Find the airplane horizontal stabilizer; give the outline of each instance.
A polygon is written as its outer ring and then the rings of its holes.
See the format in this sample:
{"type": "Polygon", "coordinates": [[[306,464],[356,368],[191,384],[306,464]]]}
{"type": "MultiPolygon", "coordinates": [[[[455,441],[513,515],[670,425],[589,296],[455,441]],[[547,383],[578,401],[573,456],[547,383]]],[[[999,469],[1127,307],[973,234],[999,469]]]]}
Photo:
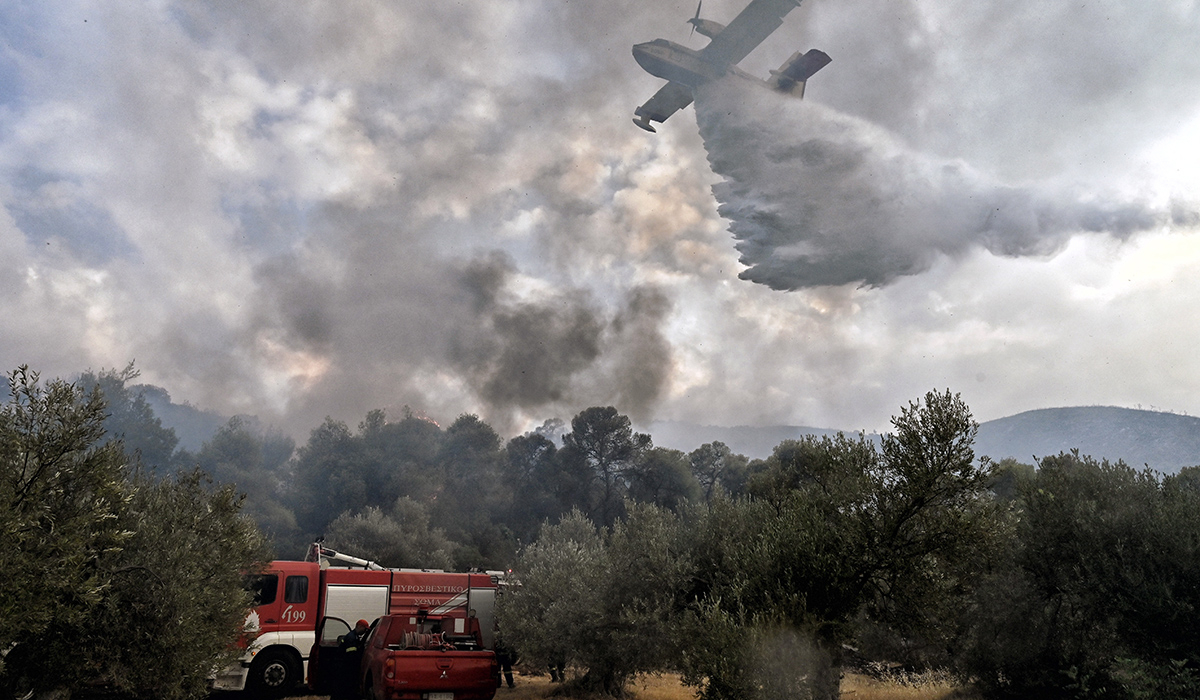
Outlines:
{"type": "Polygon", "coordinates": [[[771,71],[772,78],[768,82],[773,89],[803,97],[805,82],[815,73],[830,63],[832,59],[822,51],[816,49],[812,49],[803,54],[796,52],[776,70],[771,71]]]}

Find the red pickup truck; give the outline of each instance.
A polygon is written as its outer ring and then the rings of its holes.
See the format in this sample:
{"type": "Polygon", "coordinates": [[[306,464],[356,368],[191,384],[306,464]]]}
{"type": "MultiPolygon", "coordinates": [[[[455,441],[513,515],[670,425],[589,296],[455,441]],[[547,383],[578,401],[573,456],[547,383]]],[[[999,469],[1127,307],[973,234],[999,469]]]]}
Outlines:
{"type": "MultiPolygon", "coordinates": [[[[483,647],[477,621],[472,617],[467,629],[460,633],[442,632],[440,623],[431,619],[410,617],[406,615],[385,615],[372,625],[358,669],[347,668],[348,673],[357,670],[357,676],[351,683],[359,688],[366,700],[492,700],[499,684],[499,667],[495,653],[483,647]]],[[[345,668],[344,662],[328,663],[339,657],[333,630],[328,629],[313,652],[321,659],[315,663],[310,661],[310,681],[315,689],[331,691],[336,696],[338,686],[345,687],[344,683],[319,670],[345,668]]]]}

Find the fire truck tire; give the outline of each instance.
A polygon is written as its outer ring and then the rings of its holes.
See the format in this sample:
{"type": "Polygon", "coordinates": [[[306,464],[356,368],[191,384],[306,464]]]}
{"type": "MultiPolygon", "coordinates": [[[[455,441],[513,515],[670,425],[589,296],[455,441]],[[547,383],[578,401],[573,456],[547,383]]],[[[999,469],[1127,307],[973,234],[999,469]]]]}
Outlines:
{"type": "Polygon", "coordinates": [[[294,654],[278,649],[268,649],[259,654],[251,665],[246,685],[257,693],[272,696],[282,696],[294,688],[300,680],[301,666],[294,654]]]}
{"type": "Polygon", "coordinates": [[[21,672],[22,667],[34,666],[30,659],[29,654],[36,653],[32,644],[17,644],[9,648],[8,654],[0,654],[0,661],[4,664],[0,669],[0,697],[16,700],[32,700],[35,694],[32,681],[21,672]]]}

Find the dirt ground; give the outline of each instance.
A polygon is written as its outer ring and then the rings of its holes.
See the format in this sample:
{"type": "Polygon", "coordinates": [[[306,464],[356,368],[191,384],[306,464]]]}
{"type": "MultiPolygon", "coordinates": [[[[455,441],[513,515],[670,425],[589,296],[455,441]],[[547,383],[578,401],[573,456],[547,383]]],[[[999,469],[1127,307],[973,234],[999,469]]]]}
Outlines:
{"type": "MultiPolygon", "coordinates": [[[[865,676],[847,673],[842,683],[841,700],[978,700],[978,695],[943,681],[920,682],[905,684],[880,682],[865,676]]],[[[632,700],[697,700],[693,689],[683,685],[677,674],[641,676],[631,684],[632,700]]],[[[518,673],[514,675],[515,687],[511,689],[506,686],[499,688],[494,700],[542,700],[548,697],[561,686],[551,683],[548,675],[525,675],[518,673]]],[[[301,696],[296,700],[329,700],[321,696],[301,696]]],[[[555,696],[555,700],[575,700],[567,696],[555,696]]]]}

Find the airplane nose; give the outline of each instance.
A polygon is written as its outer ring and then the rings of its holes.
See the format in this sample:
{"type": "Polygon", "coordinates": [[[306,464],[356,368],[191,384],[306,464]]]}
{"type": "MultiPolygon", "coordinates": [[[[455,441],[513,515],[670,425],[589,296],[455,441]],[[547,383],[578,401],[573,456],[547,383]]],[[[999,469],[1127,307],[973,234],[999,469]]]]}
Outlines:
{"type": "Polygon", "coordinates": [[[632,49],[633,56],[638,64],[645,70],[654,74],[647,62],[651,58],[648,51],[648,47],[652,44],[648,42],[634,45],[632,49]]]}

